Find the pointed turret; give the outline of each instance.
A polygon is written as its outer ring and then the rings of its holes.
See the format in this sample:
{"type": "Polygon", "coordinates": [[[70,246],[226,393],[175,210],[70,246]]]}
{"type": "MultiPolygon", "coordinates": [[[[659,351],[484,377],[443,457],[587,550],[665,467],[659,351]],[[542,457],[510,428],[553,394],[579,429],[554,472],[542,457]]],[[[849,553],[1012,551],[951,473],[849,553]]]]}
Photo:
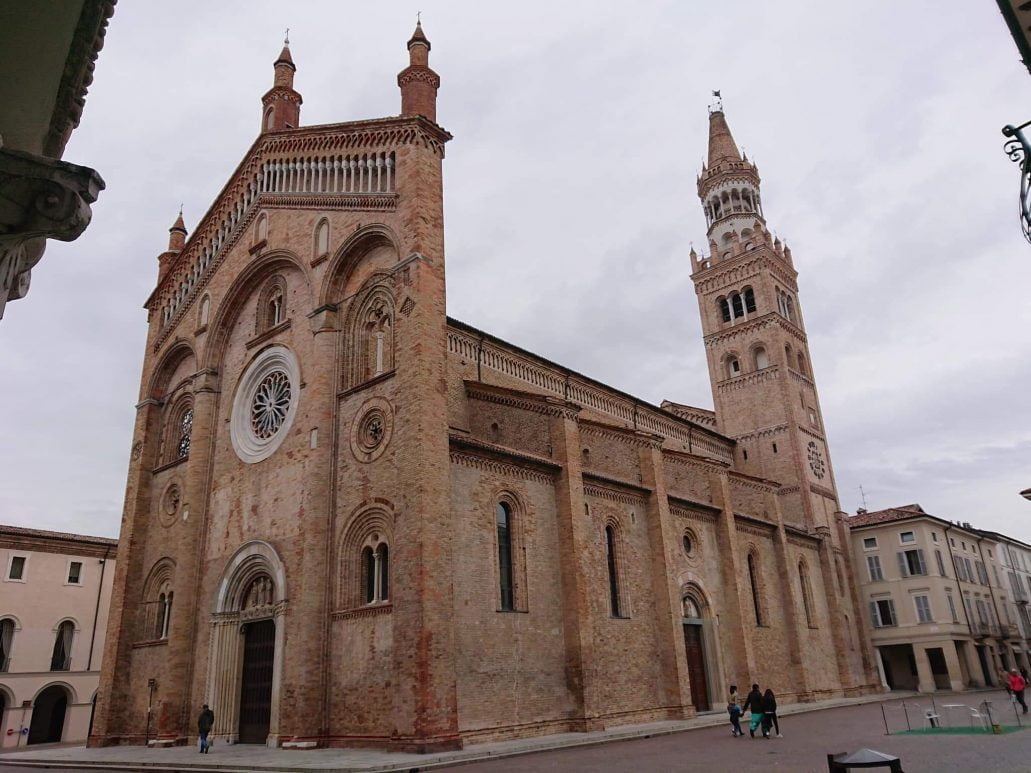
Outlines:
{"type": "Polygon", "coordinates": [[[421,115],[436,123],[436,97],[441,78],[428,66],[428,56],[431,46],[421,27],[421,21],[417,21],[416,29],[407,44],[411,63],[398,76],[398,84],[400,88],[402,101],[401,112],[403,116],[421,115]]]}
{"type": "Polygon", "coordinates": [[[708,154],[708,166],[711,167],[723,160],[742,161],[741,155],[731,133],[721,106],[719,110],[710,111],[708,154]]]}
{"type": "Polygon", "coordinates": [[[734,140],[725,116],[722,101],[718,99],[709,109],[709,126],[708,155],[697,181],[698,194],[703,203],[711,238],[719,225],[719,243],[732,242],[736,236],[747,235],[753,231],[756,223],[762,224],[763,216],[760,198],[760,179],[755,164],[743,157],[734,140]]]}
{"type": "Polygon", "coordinates": [[[178,216],[174,224],[169,230],[170,235],[169,240],[169,251],[179,251],[184,247],[187,234],[188,233],[184,223],[182,210],[181,207],[178,216]]]}
{"type": "Polygon", "coordinates": [[[184,247],[186,242],[187,232],[183,219],[182,208],[180,208],[178,216],[171,228],[169,230],[169,235],[168,250],[158,255],[159,267],[159,275],[158,282],[160,283],[171,266],[175,258],[184,247]]]}
{"type": "Polygon", "coordinates": [[[288,35],[284,41],[284,46],[274,64],[274,85],[262,98],[263,109],[262,132],[274,131],[295,128],[299,125],[299,112],[302,101],[301,95],[293,88],[296,67],[293,61],[289,46],[288,35]]]}

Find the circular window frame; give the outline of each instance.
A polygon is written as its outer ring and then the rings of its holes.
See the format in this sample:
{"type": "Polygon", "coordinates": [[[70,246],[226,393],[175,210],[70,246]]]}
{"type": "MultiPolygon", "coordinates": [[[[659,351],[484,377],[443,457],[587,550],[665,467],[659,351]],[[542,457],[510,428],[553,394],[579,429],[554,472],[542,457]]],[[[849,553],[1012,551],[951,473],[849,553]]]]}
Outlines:
{"type": "Polygon", "coordinates": [[[380,397],[373,397],[364,403],[357,412],[352,423],[350,435],[350,444],[353,455],[358,462],[367,463],[374,461],[382,456],[390,442],[393,431],[393,407],[387,399],[380,397]],[[367,431],[372,420],[379,420],[379,439],[371,440],[367,431]]]}
{"type": "Polygon", "coordinates": [[[300,369],[295,355],[284,345],[274,345],[263,350],[246,369],[238,384],[233,404],[230,426],[231,442],[238,456],[243,462],[251,464],[260,462],[270,457],[284,441],[296,416],[300,395],[300,369]],[[265,439],[255,433],[252,421],[252,409],[256,394],[268,376],[278,371],[286,374],[290,390],[290,401],[282,422],[275,432],[265,439]]]}
{"type": "Polygon", "coordinates": [[[158,509],[159,522],[166,528],[175,524],[179,515],[183,510],[183,500],[182,487],[179,481],[177,480],[170,483],[164,490],[161,496],[158,509]]]}

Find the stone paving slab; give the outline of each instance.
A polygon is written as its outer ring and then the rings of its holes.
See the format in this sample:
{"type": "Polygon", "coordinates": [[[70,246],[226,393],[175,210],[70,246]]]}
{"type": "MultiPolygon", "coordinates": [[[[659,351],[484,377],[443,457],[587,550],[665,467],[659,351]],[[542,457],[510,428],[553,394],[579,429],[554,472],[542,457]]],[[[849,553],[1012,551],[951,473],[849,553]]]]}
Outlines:
{"type": "MultiPolygon", "coordinates": [[[[160,748],[125,746],[89,749],[82,746],[63,746],[5,751],[0,756],[0,767],[44,768],[56,766],[86,770],[178,771],[232,773],[247,771],[273,771],[285,773],[326,770],[360,773],[389,773],[393,771],[426,770],[459,764],[567,748],[588,746],[624,740],[674,734],[693,729],[727,724],[726,711],[719,710],[688,720],[619,726],[587,733],[564,733],[473,745],[461,750],[420,755],[365,749],[327,749],[295,750],[269,749],[261,746],[216,744],[208,755],[200,755],[195,746],[160,748]]],[[[929,700],[930,696],[896,692],[845,699],[783,705],[778,714],[785,716],[846,706],[914,698],[929,700]]]]}

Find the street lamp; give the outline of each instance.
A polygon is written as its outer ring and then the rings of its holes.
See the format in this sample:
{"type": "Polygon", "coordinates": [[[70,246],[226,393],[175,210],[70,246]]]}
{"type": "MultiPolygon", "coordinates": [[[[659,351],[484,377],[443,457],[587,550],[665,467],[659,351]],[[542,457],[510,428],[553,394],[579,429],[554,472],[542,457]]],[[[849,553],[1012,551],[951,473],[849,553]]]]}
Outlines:
{"type": "Polygon", "coordinates": [[[1021,174],[1020,201],[1020,219],[1023,233],[1026,239],[1031,243],[1031,147],[1022,130],[1031,125],[1030,121],[1017,126],[1007,125],[1001,131],[1008,139],[1004,145],[1004,149],[1010,159],[1020,166],[1021,174]]]}

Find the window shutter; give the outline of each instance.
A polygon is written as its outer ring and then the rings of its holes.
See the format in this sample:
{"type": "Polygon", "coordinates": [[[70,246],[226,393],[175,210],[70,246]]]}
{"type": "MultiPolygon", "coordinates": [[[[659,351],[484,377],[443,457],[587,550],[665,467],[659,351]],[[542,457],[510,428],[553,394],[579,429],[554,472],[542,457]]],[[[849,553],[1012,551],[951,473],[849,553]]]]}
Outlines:
{"type": "Polygon", "coordinates": [[[888,603],[891,620],[889,624],[893,625],[897,624],[897,617],[894,603],[892,599],[888,599],[888,603]]]}
{"type": "Polygon", "coordinates": [[[909,576],[908,569],[904,552],[898,552],[897,555],[900,573],[900,576],[904,578],[909,576]]]}
{"type": "Polygon", "coordinates": [[[870,601],[870,611],[871,619],[873,627],[877,628],[881,627],[881,624],[878,609],[878,604],[874,601],[870,601]]]}
{"type": "Polygon", "coordinates": [[[921,548],[916,551],[917,554],[919,567],[919,574],[923,575],[927,574],[924,552],[921,548]]]}

